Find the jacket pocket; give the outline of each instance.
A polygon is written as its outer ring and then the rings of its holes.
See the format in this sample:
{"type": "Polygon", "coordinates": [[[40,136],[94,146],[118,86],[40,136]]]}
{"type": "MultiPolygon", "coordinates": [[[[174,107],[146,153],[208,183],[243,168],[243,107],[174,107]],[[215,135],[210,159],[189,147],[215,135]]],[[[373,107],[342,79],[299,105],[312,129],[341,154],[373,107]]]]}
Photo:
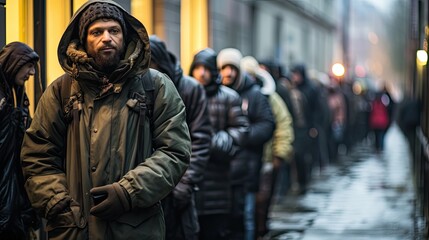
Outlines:
{"type": "Polygon", "coordinates": [[[133,209],[130,211],[124,214],[119,218],[116,220],[117,222],[129,225],[133,227],[137,227],[138,226],[142,223],[161,211],[161,206],[159,202],[148,208],[139,208],[133,209]]]}

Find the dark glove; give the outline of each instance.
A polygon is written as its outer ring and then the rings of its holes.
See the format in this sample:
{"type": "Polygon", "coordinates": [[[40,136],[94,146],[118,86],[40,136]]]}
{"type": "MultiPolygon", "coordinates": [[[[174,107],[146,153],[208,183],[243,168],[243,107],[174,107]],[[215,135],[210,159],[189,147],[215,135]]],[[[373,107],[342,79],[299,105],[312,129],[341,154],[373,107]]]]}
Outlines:
{"type": "Polygon", "coordinates": [[[51,208],[47,214],[46,218],[49,220],[49,219],[53,219],[55,217],[59,214],[71,211],[70,205],[71,199],[70,195],[65,197],[59,201],[51,208]]]}
{"type": "Polygon", "coordinates": [[[28,226],[35,230],[39,229],[41,224],[41,221],[40,216],[39,218],[34,210],[35,209],[29,208],[31,209],[26,209],[21,212],[21,216],[23,220],[25,226],[28,226]]]}
{"type": "Polygon", "coordinates": [[[235,150],[233,140],[232,138],[227,132],[223,131],[219,131],[212,137],[210,153],[212,158],[217,160],[221,160],[227,162],[229,162],[234,155],[235,155],[235,150]]]}
{"type": "Polygon", "coordinates": [[[193,190],[191,185],[185,183],[179,182],[176,186],[173,191],[174,201],[174,207],[179,210],[183,209],[184,208],[190,203],[192,196],[192,194],[193,190]]]}
{"type": "Polygon", "coordinates": [[[108,220],[115,220],[123,214],[131,209],[130,197],[128,193],[125,188],[123,188],[120,184],[115,182],[115,183],[99,187],[92,188],[90,191],[91,195],[95,195],[106,194],[106,199],[94,206],[90,210],[90,214],[103,219],[108,220]]]}

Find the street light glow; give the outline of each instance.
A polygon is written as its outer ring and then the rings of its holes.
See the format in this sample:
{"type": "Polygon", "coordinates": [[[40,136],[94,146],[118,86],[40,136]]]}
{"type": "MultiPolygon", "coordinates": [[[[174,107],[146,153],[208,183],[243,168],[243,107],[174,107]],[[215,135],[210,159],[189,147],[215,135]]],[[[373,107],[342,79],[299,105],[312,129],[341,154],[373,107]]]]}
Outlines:
{"type": "Polygon", "coordinates": [[[417,53],[417,62],[422,65],[426,65],[428,58],[427,52],[424,50],[418,50],[417,53]]]}
{"type": "Polygon", "coordinates": [[[332,67],[332,72],[335,76],[340,77],[344,75],[345,71],[345,69],[343,65],[339,63],[335,63],[332,67]]]}

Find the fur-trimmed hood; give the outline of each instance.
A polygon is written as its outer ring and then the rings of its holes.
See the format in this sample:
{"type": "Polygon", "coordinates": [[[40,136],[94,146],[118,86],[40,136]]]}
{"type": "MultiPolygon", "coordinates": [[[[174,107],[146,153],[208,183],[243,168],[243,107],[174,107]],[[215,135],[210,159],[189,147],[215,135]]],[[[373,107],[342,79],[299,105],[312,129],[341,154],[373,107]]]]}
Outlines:
{"type": "Polygon", "coordinates": [[[104,84],[100,78],[103,74],[97,71],[92,67],[94,60],[88,56],[79,39],[79,20],[83,12],[92,4],[99,2],[111,4],[115,6],[122,11],[125,23],[127,26],[127,33],[124,37],[125,45],[125,57],[121,59],[118,67],[112,73],[109,77],[109,82],[114,83],[124,81],[132,73],[142,73],[148,70],[150,59],[150,55],[149,38],[146,30],[142,23],[131,15],[115,2],[110,0],[90,0],[80,7],[73,16],[60,41],[58,48],[58,56],[59,62],[64,71],[79,81],[91,81],[98,80],[99,84],[104,84]]]}

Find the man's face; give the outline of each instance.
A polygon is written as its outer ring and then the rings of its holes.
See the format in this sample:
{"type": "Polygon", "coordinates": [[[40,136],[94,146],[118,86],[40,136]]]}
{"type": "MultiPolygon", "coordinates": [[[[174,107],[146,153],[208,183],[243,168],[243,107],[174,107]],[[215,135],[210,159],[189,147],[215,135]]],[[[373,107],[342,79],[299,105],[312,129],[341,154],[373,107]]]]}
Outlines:
{"type": "Polygon", "coordinates": [[[301,84],[303,80],[301,74],[297,72],[292,72],[291,76],[291,80],[292,84],[297,85],[301,84]]]}
{"type": "Polygon", "coordinates": [[[210,84],[211,80],[211,73],[209,69],[203,65],[201,64],[196,64],[194,68],[193,67],[192,75],[194,78],[198,80],[198,82],[204,86],[206,86],[210,84]]]}
{"type": "Polygon", "coordinates": [[[86,43],[87,54],[94,58],[96,64],[102,71],[109,72],[113,71],[118,65],[121,58],[121,56],[124,51],[124,44],[123,33],[122,29],[120,25],[117,21],[109,19],[98,19],[92,23],[88,28],[86,43]]]}
{"type": "Polygon", "coordinates": [[[232,85],[235,81],[238,75],[238,70],[234,67],[231,65],[226,65],[221,68],[220,73],[222,77],[222,84],[228,86],[232,85]]]}
{"type": "Polygon", "coordinates": [[[28,62],[20,68],[16,75],[15,80],[15,85],[19,86],[23,86],[25,82],[26,81],[30,78],[29,77],[35,74],[35,67],[33,62],[28,62]]]}

